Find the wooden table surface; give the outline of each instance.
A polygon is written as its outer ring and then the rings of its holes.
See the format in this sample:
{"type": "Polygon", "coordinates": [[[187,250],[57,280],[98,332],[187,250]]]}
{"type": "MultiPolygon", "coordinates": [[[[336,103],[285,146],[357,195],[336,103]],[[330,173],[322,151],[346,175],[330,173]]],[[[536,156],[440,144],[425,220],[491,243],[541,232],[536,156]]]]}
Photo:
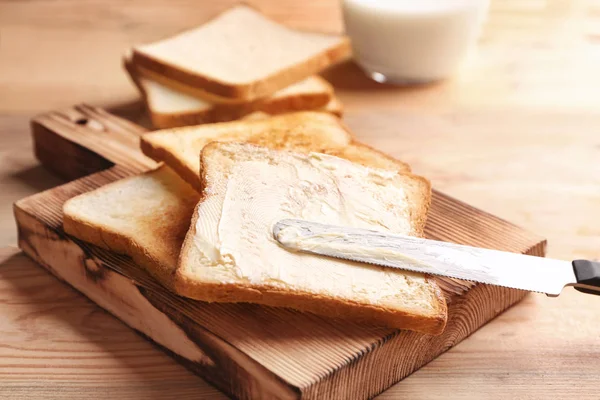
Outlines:
{"type": "MultiPolygon", "coordinates": [[[[354,65],[346,65],[327,74],[346,106],[345,121],[360,139],[411,163],[415,171],[430,178],[436,188],[549,238],[549,257],[600,259],[600,2],[565,0],[495,0],[477,50],[458,75],[443,83],[419,88],[396,88],[369,82],[354,65]]],[[[131,44],[150,41],[200,23],[227,6],[228,1],[140,1],[0,0],[0,248],[0,292],[0,398],[218,398],[224,396],[190,373],[111,316],[28,260],[14,247],[16,236],[11,207],[14,200],[62,183],[38,165],[32,155],[28,123],[33,114],[85,101],[139,121],[143,119],[137,94],[120,67],[120,54],[131,44]]],[[[598,398],[597,373],[600,369],[600,297],[584,296],[568,288],[557,300],[534,294],[445,354],[383,394],[381,398],[598,398]]],[[[338,0],[318,1],[266,0],[253,2],[267,14],[291,26],[326,31],[342,31],[338,0]]]]}

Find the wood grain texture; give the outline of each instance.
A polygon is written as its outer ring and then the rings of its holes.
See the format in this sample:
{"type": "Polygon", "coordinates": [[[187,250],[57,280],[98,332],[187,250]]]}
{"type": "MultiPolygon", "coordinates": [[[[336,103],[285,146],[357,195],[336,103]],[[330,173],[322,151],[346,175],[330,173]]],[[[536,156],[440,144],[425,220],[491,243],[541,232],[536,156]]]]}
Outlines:
{"type": "MultiPolygon", "coordinates": [[[[549,238],[548,255],[563,258],[600,258],[600,232],[595,221],[600,220],[600,138],[600,89],[600,3],[596,0],[495,0],[477,52],[460,74],[441,84],[418,88],[397,88],[369,82],[354,65],[345,66],[329,76],[347,109],[346,121],[361,140],[411,163],[417,172],[430,178],[437,188],[549,238]]],[[[33,114],[85,101],[108,107],[138,122],[144,119],[137,92],[120,67],[122,50],[133,44],[150,41],[200,23],[211,14],[227,7],[234,0],[120,1],[81,0],[25,1],[0,0],[0,245],[16,244],[16,232],[11,205],[14,200],[57,185],[62,182],[39,165],[33,156],[28,123],[33,114]]],[[[493,321],[469,339],[382,394],[387,398],[595,398],[599,357],[593,350],[597,342],[598,299],[568,291],[555,300],[533,295],[493,321]]],[[[12,291],[0,291],[14,301],[1,300],[0,309],[2,337],[19,342],[31,357],[23,380],[17,381],[24,369],[7,367],[16,383],[6,386],[7,375],[2,375],[1,398],[81,398],[80,391],[92,398],[115,398],[116,393],[135,398],[173,398],[212,398],[217,392],[177,366],[156,349],[129,353],[126,358],[111,352],[127,328],[112,334],[101,329],[105,323],[90,317],[83,333],[69,320],[78,318],[50,295],[64,286],[46,277],[49,294],[38,301],[32,290],[19,297],[12,291]],[[63,337],[81,346],[89,345],[99,357],[72,379],[66,373],[58,381],[53,378],[63,370],[61,356],[66,349],[52,333],[72,329],[75,335],[63,337]],[[146,370],[167,371],[163,381],[158,373],[146,375],[146,370]],[[94,365],[105,365],[103,374],[95,374],[94,365]],[[146,367],[153,354],[162,358],[146,367]]],[[[253,0],[271,17],[300,28],[332,31],[342,29],[337,0],[253,0]]],[[[11,365],[17,353],[14,348],[3,347],[1,361],[11,365]]],[[[136,350],[135,337],[124,342],[136,350]]],[[[2,276],[1,284],[11,284],[2,276]]]]}
{"type": "MultiPolygon", "coordinates": [[[[334,82],[348,111],[371,109],[419,109],[431,112],[442,110],[503,108],[582,112],[594,112],[600,102],[598,67],[600,63],[600,0],[504,0],[491,2],[491,10],[480,41],[478,51],[457,76],[446,82],[426,88],[403,89],[375,84],[361,77],[357,80],[342,74],[334,82]]],[[[35,0],[22,1],[0,0],[0,23],[4,45],[0,49],[0,59],[7,60],[0,65],[0,86],[7,95],[0,97],[0,109],[12,112],[42,111],[67,107],[82,101],[106,105],[125,103],[137,98],[137,93],[121,68],[121,55],[125,49],[135,44],[150,42],[199,25],[238,0],[203,0],[201,4],[194,0],[160,1],[131,0],[124,4],[118,0],[49,1],[35,0]]],[[[339,0],[255,0],[251,3],[274,19],[297,28],[339,33],[343,28],[339,0]]]]}
{"type": "MultiPolygon", "coordinates": [[[[128,327],[65,284],[60,282],[14,247],[0,250],[0,302],[4,307],[0,327],[3,345],[0,349],[0,398],[73,399],[89,398],[102,399],[139,399],[143,398],[180,399],[226,399],[222,393],[174,362],[165,354],[137,335],[128,327]]],[[[599,298],[591,296],[583,296],[573,290],[567,290],[559,298],[551,300],[542,295],[531,295],[484,327],[475,334],[378,397],[382,399],[426,399],[524,398],[535,399],[550,398],[563,399],[572,397],[574,392],[582,399],[596,399],[597,372],[600,368],[600,353],[596,350],[598,337],[596,326],[584,322],[600,318],[599,298]],[[531,325],[535,327],[536,335],[531,334],[531,325]],[[557,327],[556,320],[563,320],[557,327]]]]}
{"type": "MultiPolygon", "coordinates": [[[[120,178],[148,170],[153,164],[139,161],[137,142],[127,137],[139,135],[140,129],[90,106],[79,106],[73,110],[38,116],[33,122],[34,129],[44,132],[44,146],[36,146],[39,159],[55,170],[53,159],[59,159],[59,166],[69,165],[65,158],[81,159],[76,150],[101,154],[116,166],[15,203],[15,215],[19,230],[19,245],[25,252],[55,275],[67,282],[128,324],[185,360],[184,364],[230,395],[240,398],[367,398],[379,393],[453,346],[496,315],[525,296],[525,292],[505,288],[474,284],[450,279],[439,279],[449,301],[449,317],[445,332],[437,337],[330,320],[293,311],[246,304],[210,304],[179,298],[163,288],[126,257],[117,255],[66,236],[62,230],[62,206],[66,200],[120,178]],[[64,116],[76,113],[85,113],[86,124],[77,123],[82,117],[68,119],[64,116]],[[52,144],[53,131],[57,140],[52,144]]],[[[538,237],[436,191],[434,195],[426,232],[430,238],[537,255],[545,254],[545,242],[538,237]]]]}
{"type": "Polygon", "coordinates": [[[68,286],[58,281],[16,248],[0,248],[0,303],[10,306],[2,313],[0,331],[3,342],[0,348],[0,398],[12,399],[19,398],[53,399],[110,398],[130,399],[143,398],[227,398],[217,390],[169,359],[166,354],[158,350],[128,327],[68,286]]]}
{"type": "Polygon", "coordinates": [[[44,166],[68,180],[78,178],[107,168],[116,164],[137,171],[156,167],[157,163],[140,152],[130,150],[139,148],[139,137],[146,130],[139,126],[121,118],[116,117],[101,109],[83,104],[72,108],[43,114],[33,119],[31,125],[34,143],[34,151],[36,156],[44,166]]]}

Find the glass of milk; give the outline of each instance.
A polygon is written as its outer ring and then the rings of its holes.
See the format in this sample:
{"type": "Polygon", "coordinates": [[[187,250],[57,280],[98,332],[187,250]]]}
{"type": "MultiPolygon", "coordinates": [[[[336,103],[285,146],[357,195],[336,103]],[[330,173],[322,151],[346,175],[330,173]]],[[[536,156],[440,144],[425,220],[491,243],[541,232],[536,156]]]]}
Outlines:
{"type": "Polygon", "coordinates": [[[403,84],[414,84],[431,82],[445,78],[453,73],[476,42],[489,5],[489,0],[342,0],[344,20],[347,33],[351,39],[355,61],[376,81],[403,84]]]}

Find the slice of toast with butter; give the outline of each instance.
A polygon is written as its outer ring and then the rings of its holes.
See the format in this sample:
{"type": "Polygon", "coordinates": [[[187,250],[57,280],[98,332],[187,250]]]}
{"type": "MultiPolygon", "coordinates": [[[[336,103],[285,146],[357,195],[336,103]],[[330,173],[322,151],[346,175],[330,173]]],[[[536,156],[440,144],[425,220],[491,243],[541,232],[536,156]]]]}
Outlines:
{"type": "Polygon", "coordinates": [[[129,55],[125,55],[123,61],[124,67],[144,97],[146,107],[151,120],[154,127],[161,129],[235,120],[254,112],[262,112],[271,115],[304,110],[316,110],[330,112],[337,115],[341,115],[341,103],[334,95],[332,86],[325,80],[319,76],[313,75],[276,92],[272,95],[265,98],[251,102],[220,102],[211,99],[209,94],[172,81],[150,71],[135,67],[131,62],[129,55]]]}
{"type": "Polygon", "coordinates": [[[425,179],[392,171],[365,167],[340,158],[320,153],[305,154],[274,150],[245,143],[224,143],[214,142],[204,147],[201,157],[201,177],[203,189],[182,248],[174,280],[176,292],[184,296],[205,301],[230,302],[252,302],[272,306],[285,306],[326,316],[354,319],[373,324],[437,334],[443,330],[446,320],[446,304],[440,289],[431,279],[419,274],[290,251],[280,246],[273,237],[272,228],[277,221],[287,218],[298,218],[338,225],[358,227],[410,235],[422,235],[429,201],[429,184],[425,179]]]}
{"type": "Polygon", "coordinates": [[[285,27],[267,18],[252,7],[240,4],[225,11],[199,27],[157,42],[135,47],[133,51],[132,60],[134,65],[156,73],[169,79],[191,87],[200,89],[217,97],[248,102],[269,96],[278,91],[349,57],[351,53],[349,41],[346,36],[318,33],[302,32],[285,27]]]}
{"type": "Polygon", "coordinates": [[[177,172],[185,180],[198,190],[203,189],[199,175],[200,169],[199,153],[210,141],[242,141],[272,148],[308,152],[312,151],[325,153],[349,159],[367,166],[405,172],[410,172],[410,166],[392,158],[377,150],[354,140],[339,118],[326,113],[316,112],[296,112],[272,117],[195,126],[156,131],[143,135],[141,141],[141,149],[148,156],[158,161],[163,161],[177,172]]]}

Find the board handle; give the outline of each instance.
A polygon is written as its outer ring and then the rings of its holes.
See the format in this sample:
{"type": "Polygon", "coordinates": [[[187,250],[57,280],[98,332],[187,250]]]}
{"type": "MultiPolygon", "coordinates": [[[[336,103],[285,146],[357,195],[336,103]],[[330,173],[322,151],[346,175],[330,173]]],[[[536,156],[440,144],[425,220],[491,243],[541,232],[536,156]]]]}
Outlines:
{"type": "Polygon", "coordinates": [[[78,178],[118,165],[126,170],[136,173],[155,168],[158,164],[143,154],[139,145],[140,136],[147,131],[142,127],[124,119],[92,106],[82,104],[59,111],[53,111],[36,116],[31,122],[35,154],[43,165],[65,179],[70,180],[78,178]]]}
{"type": "Polygon", "coordinates": [[[581,292],[591,294],[600,295],[600,262],[585,260],[574,260],[572,263],[577,282],[574,286],[575,289],[581,292]]]}

